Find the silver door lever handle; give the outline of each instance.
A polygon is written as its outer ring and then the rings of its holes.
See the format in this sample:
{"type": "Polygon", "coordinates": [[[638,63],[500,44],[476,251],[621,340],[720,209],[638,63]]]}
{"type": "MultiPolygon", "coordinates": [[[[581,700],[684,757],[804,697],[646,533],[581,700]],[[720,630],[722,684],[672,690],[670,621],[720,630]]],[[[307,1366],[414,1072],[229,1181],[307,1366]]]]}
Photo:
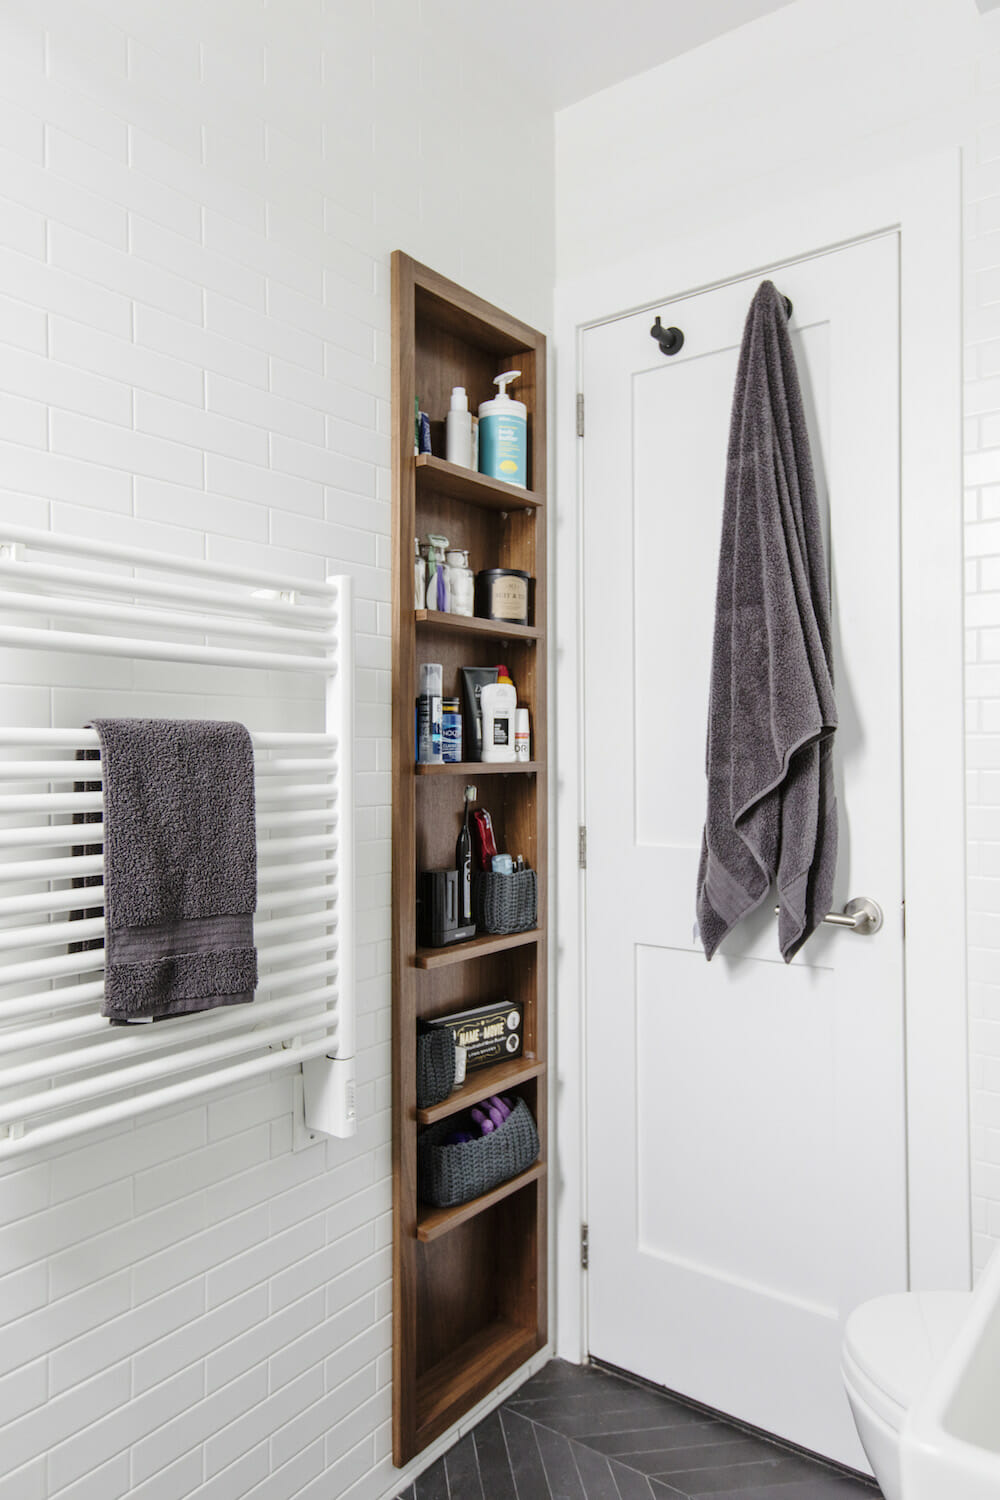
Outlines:
{"type": "MultiPolygon", "coordinates": [[[[855,898],[847,903],[842,913],[829,913],[822,919],[824,924],[848,928],[862,935],[872,935],[878,932],[883,924],[883,912],[878,903],[869,898],[855,898]]],[[[781,909],[777,906],[774,909],[776,916],[781,909]]]]}

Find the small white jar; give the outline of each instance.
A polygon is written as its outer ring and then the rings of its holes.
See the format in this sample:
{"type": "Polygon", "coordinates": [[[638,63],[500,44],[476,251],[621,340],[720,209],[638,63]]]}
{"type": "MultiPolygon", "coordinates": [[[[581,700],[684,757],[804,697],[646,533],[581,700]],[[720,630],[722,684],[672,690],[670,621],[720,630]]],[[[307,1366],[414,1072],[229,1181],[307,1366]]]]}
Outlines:
{"type": "Polygon", "coordinates": [[[446,554],[447,572],[450,597],[450,612],[461,616],[472,617],[474,613],[474,575],[469,565],[469,555],[467,550],[459,549],[451,549],[446,554]]]}

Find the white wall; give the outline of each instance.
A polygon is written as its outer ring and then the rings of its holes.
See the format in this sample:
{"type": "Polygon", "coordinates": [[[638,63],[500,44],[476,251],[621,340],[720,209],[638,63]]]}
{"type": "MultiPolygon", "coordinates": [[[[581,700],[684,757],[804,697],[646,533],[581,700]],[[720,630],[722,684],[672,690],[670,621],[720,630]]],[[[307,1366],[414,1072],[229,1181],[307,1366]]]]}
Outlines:
{"type": "MultiPolygon", "coordinates": [[[[795,202],[797,195],[951,145],[962,148],[965,239],[967,617],[970,661],[967,669],[969,972],[974,1258],[980,1268],[1000,1236],[1000,295],[1000,15],[979,16],[973,0],[798,0],[793,4],[718,41],[574,106],[557,116],[557,283],[562,291],[671,241],[795,202]]],[[[941,503],[962,504],[958,493],[941,503]]]]}
{"type": "MultiPolygon", "coordinates": [[[[552,122],[523,102],[515,115],[506,79],[491,80],[483,48],[441,27],[436,0],[0,0],[0,510],[19,523],[304,574],[354,573],[357,597],[359,1136],[291,1153],[291,1079],[282,1077],[0,1172],[0,1500],[169,1500],[197,1493],[204,1500],[370,1500],[396,1492],[390,1461],[389,771],[390,565],[389,251],[397,245],[543,329],[550,325],[553,276],[552,122]],[[498,192],[478,153],[500,116],[521,164],[498,192]]],[[[0,674],[3,723],[88,712],[88,668],[68,658],[37,686],[10,660],[0,674]]]]}

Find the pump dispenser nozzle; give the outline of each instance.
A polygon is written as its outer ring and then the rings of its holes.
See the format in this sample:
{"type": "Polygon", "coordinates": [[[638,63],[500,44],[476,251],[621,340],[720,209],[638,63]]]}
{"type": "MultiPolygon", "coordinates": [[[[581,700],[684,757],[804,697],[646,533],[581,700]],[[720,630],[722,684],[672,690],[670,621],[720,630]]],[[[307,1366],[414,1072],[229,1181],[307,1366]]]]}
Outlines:
{"type": "Polygon", "coordinates": [[[493,382],[498,388],[498,396],[494,399],[507,400],[511,400],[506,388],[508,383],[517,378],[523,373],[519,370],[510,370],[495,377],[493,382]]]}

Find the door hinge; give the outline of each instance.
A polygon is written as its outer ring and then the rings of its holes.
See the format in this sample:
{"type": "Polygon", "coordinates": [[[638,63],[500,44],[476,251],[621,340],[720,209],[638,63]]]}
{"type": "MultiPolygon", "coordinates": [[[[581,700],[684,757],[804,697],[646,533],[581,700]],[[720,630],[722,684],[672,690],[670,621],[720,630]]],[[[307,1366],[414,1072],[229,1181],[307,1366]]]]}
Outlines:
{"type": "Polygon", "coordinates": [[[584,437],[584,397],[583,393],[578,393],[576,397],[576,431],[578,437],[584,437]]]}
{"type": "Polygon", "coordinates": [[[589,1269],[589,1226],[585,1223],[581,1225],[580,1248],[580,1258],[581,1268],[585,1269],[589,1269]]]}
{"type": "Polygon", "coordinates": [[[578,830],[578,867],[581,869],[587,869],[587,826],[581,825],[578,830]]]}

